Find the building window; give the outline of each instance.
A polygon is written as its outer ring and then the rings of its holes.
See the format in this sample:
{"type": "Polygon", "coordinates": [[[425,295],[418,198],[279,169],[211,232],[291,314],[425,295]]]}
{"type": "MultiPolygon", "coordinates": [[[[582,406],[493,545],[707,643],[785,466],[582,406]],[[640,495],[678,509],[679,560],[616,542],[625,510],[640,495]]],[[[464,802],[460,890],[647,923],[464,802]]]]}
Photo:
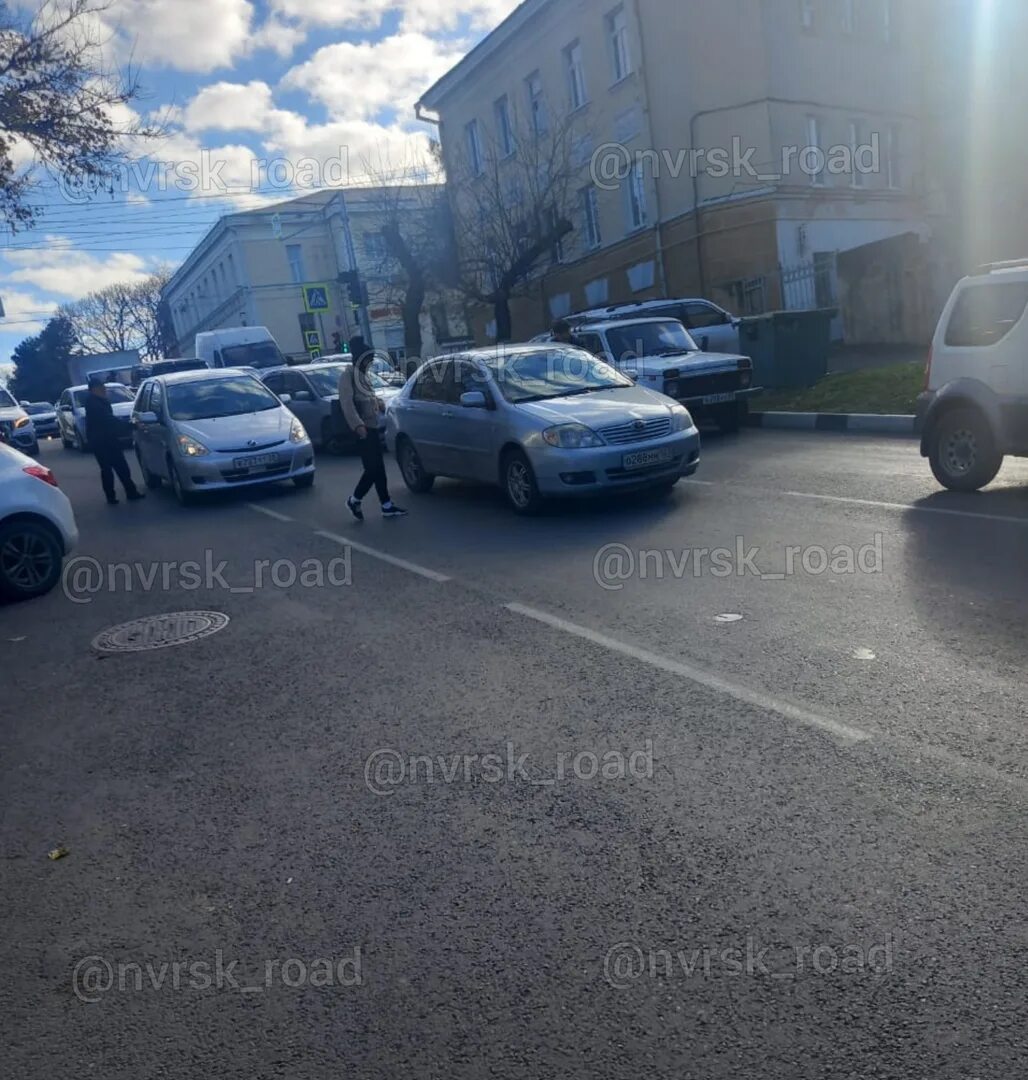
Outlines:
{"type": "Polygon", "coordinates": [[[641,163],[636,165],[631,171],[625,182],[626,202],[626,215],[629,233],[638,230],[646,226],[648,222],[646,191],[646,177],[641,163]]]}
{"type": "Polygon", "coordinates": [[[849,124],[849,139],[851,159],[851,180],[853,188],[860,188],[864,186],[864,175],[859,166],[859,153],[862,142],[863,131],[861,121],[852,119],[849,124]]]}
{"type": "Polygon", "coordinates": [[[633,72],[627,18],[623,5],[607,16],[607,30],[611,53],[614,83],[620,82],[633,72]]]}
{"type": "Polygon", "coordinates": [[[469,165],[474,176],[481,176],[484,171],[484,162],[479,124],[476,119],[467,124],[465,131],[466,133],[467,150],[469,165]]]}
{"type": "Polygon", "coordinates": [[[372,260],[384,260],[387,256],[387,247],[384,234],[381,232],[365,232],[363,239],[364,249],[367,257],[372,260]]]}
{"type": "Polygon", "coordinates": [[[808,144],[804,151],[804,161],[800,163],[809,172],[812,186],[824,186],[827,182],[824,168],[825,160],[821,142],[820,120],[815,116],[807,116],[807,136],[808,144]]]}
{"type": "Polygon", "coordinates": [[[515,141],[508,96],[504,95],[494,103],[494,111],[498,144],[503,157],[509,157],[515,153],[515,141]]]}
{"type": "Polygon", "coordinates": [[[841,0],[842,6],[842,22],[844,34],[853,34],[855,31],[855,0],[841,0]]]}
{"type": "Polygon", "coordinates": [[[805,30],[812,31],[815,27],[816,19],[815,0],[799,0],[801,26],[805,30]]]}
{"type": "Polygon", "coordinates": [[[302,247],[301,245],[286,245],[286,252],[289,263],[291,276],[293,283],[302,284],[305,280],[302,247]]]}
{"type": "Polygon", "coordinates": [[[539,72],[535,72],[526,79],[526,90],[533,133],[538,136],[545,134],[549,128],[549,119],[545,103],[542,79],[539,72]]]}
{"type": "Polygon", "coordinates": [[[890,124],[887,131],[885,164],[887,184],[890,189],[899,190],[902,185],[901,160],[901,136],[899,124],[890,124]]]}
{"type": "Polygon", "coordinates": [[[564,50],[564,58],[568,81],[570,106],[574,110],[584,107],[588,102],[588,97],[585,76],[583,53],[581,43],[576,41],[564,50]]]}
{"type": "Polygon", "coordinates": [[[591,184],[581,189],[580,195],[584,238],[587,250],[594,250],[600,247],[602,243],[598,204],[597,190],[595,186],[591,184]]]}

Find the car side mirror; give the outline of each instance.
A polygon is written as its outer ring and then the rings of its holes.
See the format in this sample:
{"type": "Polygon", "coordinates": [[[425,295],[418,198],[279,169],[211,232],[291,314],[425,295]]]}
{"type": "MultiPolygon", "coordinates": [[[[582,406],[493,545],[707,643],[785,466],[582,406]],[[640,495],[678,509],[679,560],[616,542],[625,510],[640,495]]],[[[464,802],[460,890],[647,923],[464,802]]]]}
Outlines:
{"type": "Polygon", "coordinates": [[[139,413],[137,419],[139,424],[144,425],[151,425],[159,423],[159,417],[155,412],[150,411],[139,413]]]}
{"type": "Polygon", "coordinates": [[[59,412],[71,412],[72,410],[71,406],[67,404],[63,404],[59,406],[59,412]]]}
{"type": "Polygon", "coordinates": [[[313,402],[314,398],[312,393],[309,391],[299,391],[292,395],[292,400],[296,402],[313,402]]]}
{"type": "Polygon", "coordinates": [[[278,395],[280,400],[282,404],[288,405],[292,400],[292,396],[288,393],[282,393],[278,395]]]}
{"type": "Polygon", "coordinates": [[[460,403],[463,408],[476,408],[483,409],[487,408],[487,400],[485,394],[480,391],[470,391],[462,394],[460,398],[460,403]]]}

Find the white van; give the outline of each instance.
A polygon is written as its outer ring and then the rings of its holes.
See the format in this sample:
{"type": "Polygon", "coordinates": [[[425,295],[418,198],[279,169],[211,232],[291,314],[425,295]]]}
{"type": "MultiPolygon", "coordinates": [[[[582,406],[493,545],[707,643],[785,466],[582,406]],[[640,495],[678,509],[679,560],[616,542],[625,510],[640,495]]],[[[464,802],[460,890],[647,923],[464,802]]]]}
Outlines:
{"type": "Polygon", "coordinates": [[[211,368],[223,367],[263,369],[287,365],[287,361],[267,328],[262,326],[242,326],[198,333],[195,340],[195,356],[211,368]]]}

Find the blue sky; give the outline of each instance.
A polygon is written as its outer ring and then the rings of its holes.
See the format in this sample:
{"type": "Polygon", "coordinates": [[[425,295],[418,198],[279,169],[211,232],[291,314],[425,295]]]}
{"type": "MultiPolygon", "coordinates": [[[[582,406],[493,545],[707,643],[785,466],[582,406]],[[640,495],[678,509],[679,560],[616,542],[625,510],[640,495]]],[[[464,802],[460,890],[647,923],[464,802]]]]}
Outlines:
{"type": "MultiPolygon", "coordinates": [[[[381,171],[399,170],[424,148],[429,129],[413,120],[413,104],[421,93],[518,4],[516,0],[112,0],[99,27],[111,61],[122,65],[132,57],[145,93],[132,107],[140,117],[164,119],[168,137],[150,146],[138,146],[136,166],[115,182],[116,192],[80,205],[67,200],[53,184],[43,183],[35,198],[46,212],[34,229],[12,235],[0,232],[0,293],[8,315],[0,324],[0,367],[20,340],[39,330],[54,307],[115,281],[140,278],[162,263],[178,264],[219,215],[269,199],[286,198],[345,176],[359,180],[369,159],[381,171]]],[[[14,0],[30,11],[36,0],[14,0]]]]}

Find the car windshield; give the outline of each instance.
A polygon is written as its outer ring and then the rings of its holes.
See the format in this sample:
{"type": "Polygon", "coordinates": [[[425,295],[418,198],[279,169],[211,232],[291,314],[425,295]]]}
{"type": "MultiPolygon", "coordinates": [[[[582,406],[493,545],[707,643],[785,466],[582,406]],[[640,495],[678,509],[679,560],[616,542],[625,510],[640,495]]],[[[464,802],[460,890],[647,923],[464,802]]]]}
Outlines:
{"type": "MultiPolygon", "coordinates": [[[[106,384],[107,400],[112,404],[116,404],[134,401],[135,395],[133,391],[120,384],[106,384]]],[[[76,406],[84,406],[90,395],[89,391],[84,389],[74,391],[76,406]]]]}
{"type": "Polygon", "coordinates": [[[207,379],[181,383],[172,383],[167,386],[169,415],[175,420],[191,421],[240,415],[280,408],[280,401],[259,382],[251,376],[240,375],[216,379],[207,379]]]}
{"type": "Polygon", "coordinates": [[[682,324],[674,319],[660,322],[645,322],[627,323],[623,326],[612,326],[606,331],[607,341],[615,361],[620,362],[641,357],[667,355],[698,351],[698,347],[682,324]]]}
{"type": "Polygon", "coordinates": [[[17,407],[17,403],[13,397],[4,389],[0,388],[0,408],[4,408],[17,407]]]}
{"type": "Polygon", "coordinates": [[[632,382],[604,362],[579,349],[569,348],[510,354],[489,359],[485,361],[505,400],[514,404],[633,386],[632,382]]]}
{"type": "Polygon", "coordinates": [[[55,411],[52,405],[44,403],[31,403],[24,407],[26,412],[30,415],[39,415],[55,411]]]}
{"type": "Polygon", "coordinates": [[[287,361],[274,341],[269,341],[232,345],[222,347],[223,367],[252,367],[258,369],[270,368],[284,365],[287,361]]]}

